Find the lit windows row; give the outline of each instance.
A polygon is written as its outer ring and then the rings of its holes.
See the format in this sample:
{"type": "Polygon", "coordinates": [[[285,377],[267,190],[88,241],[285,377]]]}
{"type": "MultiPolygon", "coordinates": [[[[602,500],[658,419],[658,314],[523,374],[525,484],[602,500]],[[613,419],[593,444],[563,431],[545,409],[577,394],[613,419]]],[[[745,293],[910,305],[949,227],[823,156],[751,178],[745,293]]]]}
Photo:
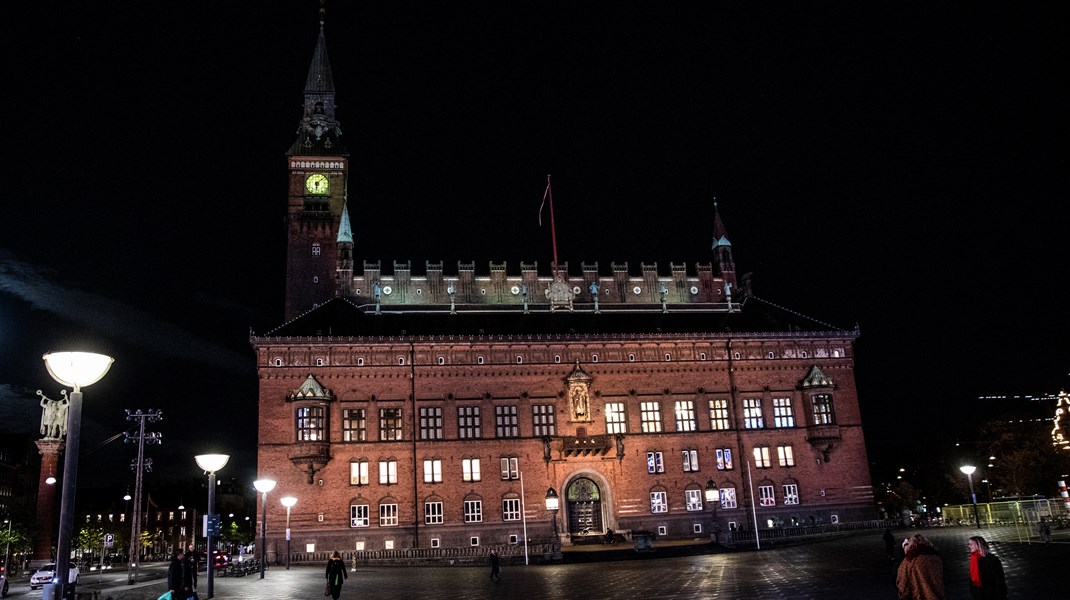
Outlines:
{"type": "MultiPolygon", "coordinates": [[[[662,451],[648,451],[646,454],[648,474],[665,473],[665,463],[662,451]]],[[[778,467],[795,467],[793,445],[779,445],[775,447],[778,467]]],[[[699,454],[697,450],[682,450],[681,455],[682,471],[687,472],[700,472],[699,461],[699,454]]],[[[733,470],[732,450],[728,448],[717,448],[715,452],[716,470],[733,470]]],[[[753,453],[756,468],[768,468],[772,466],[771,449],[767,446],[759,446],[754,448],[753,453]]]]}
{"type": "MultiPolygon", "coordinates": [[[[326,441],[326,408],[321,405],[297,408],[295,421],[297,441],[326,441]]],[[[483,439],[482,406],[457,406],[457,439],[483,439]]],[[[346,442],[368,441],[368,425],[367,408],[342,410],[342,440],[346,442]]],[[[444,440],[444,420],[443,407],[419,407],[419,440],[444,440]]],[[[517,405],[494,406],[494,432],[496,438],[520,437],[519,414],[517,405]]],[[[378,441],[395,441],[403,439],[402,408],[379,408],[378,441]]],[[[534,405],[532,409],[532,432],[535,437],[556,436],[554,405],[534,405]]],[[[663,431],[661,401],[642,401],[640,405],[640,432],[645,433],[659,433],[663,431]]],[[[624,402],[606,402],[604,410],[607,433],[611,435],[628,433],[627,411],[624,402]]],[[[674,403],[675,431],[699,431],[693,400],[681,400],[674,403]]],[[[743,398],[742,403],[743,429],[764,429],[766,425],[761,398],[743,398]]],[[[831,394],[813,394],[812,399],[812,425],[830,425],[835,423],[831,394]]],[[[772,398],[773,418],[773,428],[792,428],[797,425],[791,398],[772,398]]],[[[711,430],[730,430],[732,425],[727,399],[712,399],[708,405],[711,430]]]]}
{"type": "MultiPolygon", "coordinates": [[[[469,523],[478,523],[484,521],[484,511],[482,499],[469,499],[463,501],[458,522],[469,523]]],[[[434,500],[424,502],[424,523],[428,525],[444,524],[447,520],[443,501],[434,500]]],[[[354,528],[371,527],[371,507],[367,504],[352,504],[350,508],[350,526],[354,528]]],[[[501,521],[522,521],[521,502],[520,497],[502,498],[501,509],[501,521]]],[[[398,504],[385,502],[378,505],[379,512],[377,523],[378,527],[393,527],[398,525],[398,504]]]]}
{"type": "MultiPolygon", "coordinates": [[[[378,484],[383,485],[396,485],[398,481],[398,461],[394,459],[378,460],[378,484]]],[[[368,485],[370,481],[369,470],[370,461],[362,460],[350,462],[350,484],[359,486],[368,485]]],[[[443,479],[443,459],[425,459],[423,463],[423,483],[441,483],[443,479]]],[[[461,462],[461,476],[463,482],[474,482],[481,481],[481,460],[477,458],[463,458],[461,462]]],[[[517,457],[501,457],[500,462],[500,474],[501,480],[516,480],[520,478],[519,462],[517,457]]]]}
{"type": "MultiPolygon", "coordinates": [[[[664,490],[650,491],[650,509],[652,513],[669,513],[668,492],[664,490]]],[[[704,491],[698,488],[685,490],[685,506],[687,511],[702,511],[704,491]]],[[[723,509],[734,509],[738,507],[736,487],[727,486],[719,489],[719,506],[723,509]]],[[[761,506],[767,507],[776,505],[777,501],[774,484],[763,484],[758,487],[758,501],[761,506]]],[[[782,484],[782,494],[780,500],[783,505],[799,505],[798,483],[782,484]]]]}

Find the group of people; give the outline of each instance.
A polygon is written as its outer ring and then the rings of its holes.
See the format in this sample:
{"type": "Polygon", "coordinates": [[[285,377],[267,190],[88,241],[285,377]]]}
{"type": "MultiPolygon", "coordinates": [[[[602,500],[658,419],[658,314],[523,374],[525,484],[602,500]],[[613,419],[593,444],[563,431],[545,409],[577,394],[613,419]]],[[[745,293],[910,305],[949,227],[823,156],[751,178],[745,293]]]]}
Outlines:
{"type": "MultiPolygon", "coordinates": [[[[922,534],[913,534],[902,542],[902,560],[898,569],[896,582],[899,600],[944,600],[943,566],[941,558],[934,545],[922,534]]],[[[1001,560],[992,553],[986,540],[981,536],[971,536],[968,541],[969,553],[969,585],[971,596],[974,600],[1006,600],[1008,592],[1001,560]]],[[[888,542],[895,539],[890,530],[886,530],[884,538],[890,557],[894,560],[893,549],[888,542]]]]}
{"type": "Polygon", "coordinates": [[[167,580],[172,600],[186,600],[190,598],[196,599],[198,597],[196,593],[200,555],[191,543],[187,551],[179,551],[175,553],[169,566],[167,580]]]}

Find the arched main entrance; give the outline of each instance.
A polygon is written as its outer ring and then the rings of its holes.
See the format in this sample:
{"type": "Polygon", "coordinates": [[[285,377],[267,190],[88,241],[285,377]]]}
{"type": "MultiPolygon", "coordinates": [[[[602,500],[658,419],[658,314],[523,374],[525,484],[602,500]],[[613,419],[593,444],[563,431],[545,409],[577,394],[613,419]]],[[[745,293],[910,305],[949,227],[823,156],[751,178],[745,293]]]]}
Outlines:
{"type": "Polygon", "coordinates": [[[592,479],[581,477],[572,481],[568,486],[566,495],[568,522],[568,529],[567,533],[577,535],[592,535],[604,533],[604,526],[600,488],[592,479]]]}

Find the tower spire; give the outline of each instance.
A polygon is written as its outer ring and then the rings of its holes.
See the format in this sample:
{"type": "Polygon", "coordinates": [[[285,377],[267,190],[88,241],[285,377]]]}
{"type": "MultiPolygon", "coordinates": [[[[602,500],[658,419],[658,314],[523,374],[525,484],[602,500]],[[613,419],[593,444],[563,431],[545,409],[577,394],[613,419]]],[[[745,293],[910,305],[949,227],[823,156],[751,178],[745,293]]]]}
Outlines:
{"type": "Polygon", "coordinates": [[[316,45],[306,81],[304,92],[304,112],[297,131],[297,138],[287,154],[291,156],[324,156],[347,155],[342,140],[342,130],[336,117],[335,92],[332,74],[325,41],[325,9],[321,0],[320,15],[320,26],[316,45]]]}
{"type": "Polygon", "coordinates": [[[733,287],[736,285],[735,266],[732,254],[732,245],[727,237],[726,230],[720,217],[716,195],[713,200],[714,209],[713,238],[712,247],[718,267],[719,273],[724,279],[726,283],[731,283],[733,287]]]}

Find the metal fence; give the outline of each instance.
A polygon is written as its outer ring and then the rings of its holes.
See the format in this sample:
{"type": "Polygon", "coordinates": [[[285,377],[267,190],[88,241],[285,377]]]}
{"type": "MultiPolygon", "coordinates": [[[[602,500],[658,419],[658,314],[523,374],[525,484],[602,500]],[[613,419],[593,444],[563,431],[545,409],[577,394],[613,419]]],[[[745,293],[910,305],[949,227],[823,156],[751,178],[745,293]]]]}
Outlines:
{"type": "MultiPolygon", "coordinates": [[[[1042,517],[1055,528],[1066,526],[1070,514],[1065,507],[1062,499],[1048,499],[1038,498],[982,503],[977,503],[977,520],[983,525],[1018,525],[1036,529],[1042,517]]],[[[942,507],[942,521],[945,525],[968,524],[974,522],[973,504],[963,504],[942,507]]]]}

